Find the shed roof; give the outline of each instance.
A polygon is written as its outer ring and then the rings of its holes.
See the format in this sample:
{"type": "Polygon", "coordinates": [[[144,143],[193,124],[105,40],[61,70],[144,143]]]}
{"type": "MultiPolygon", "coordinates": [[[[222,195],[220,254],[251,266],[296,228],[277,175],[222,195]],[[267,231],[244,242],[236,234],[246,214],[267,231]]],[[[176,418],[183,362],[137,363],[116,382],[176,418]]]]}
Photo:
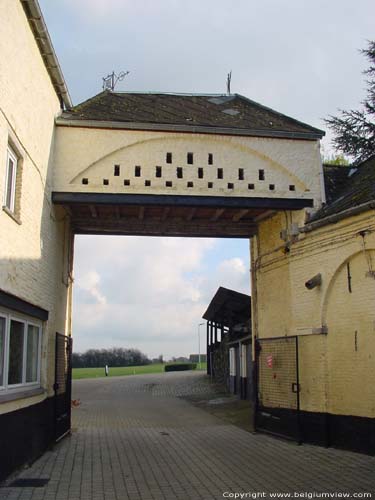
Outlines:
{"type": "Polygon", "coordinates": [[[251,316],[251,296],[229,289],[223,287],[219,287],[203,316],[203,319],[216,322],[228,327],[231,327],[237,324],[244,323],[250,320],[251,316]]]}
{"type": "Polygon", "coordinates": [[[217,133],[235,133],[243,135],[270,136],[312,139],[318,139],[324,136],[324,132],[266,107],[238,94],[227,95],[155,93],[115,92],[106,90],[92,98],[64,112],[56,122],[61,125],[70,124],[81,126],[86,122],[120,123],[123,128],[136,128],[142,124],[148,129],[152,129],[157,125],[159,129],[170,130],[195,131],[200,132],[199,127],[207,128],[206,132],[217,133]]]}
{"type": "Polygon", "coordinates": [[[373,201],[375,201],[375,155],[360,164],[351,167],[343,166],[324,166],[325,183],[327,191],[327,205],[324,206],[312,217],[311,222],[317,221],[342,212],[346,210],[361,206],[373,201]]]}

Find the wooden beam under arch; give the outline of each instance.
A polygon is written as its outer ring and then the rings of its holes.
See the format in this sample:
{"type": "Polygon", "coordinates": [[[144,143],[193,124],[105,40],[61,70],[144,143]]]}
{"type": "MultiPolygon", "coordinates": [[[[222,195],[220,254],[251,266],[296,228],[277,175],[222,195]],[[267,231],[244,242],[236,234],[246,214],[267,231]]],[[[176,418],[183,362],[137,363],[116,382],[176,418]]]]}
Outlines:
{"type": "Polygon", "coordinates": [[[214,214],[211,218],[211,221],[216,221],[224,214],[225,210],[225,208],[219,208],[221,209],[217,209],[214,214]]]}

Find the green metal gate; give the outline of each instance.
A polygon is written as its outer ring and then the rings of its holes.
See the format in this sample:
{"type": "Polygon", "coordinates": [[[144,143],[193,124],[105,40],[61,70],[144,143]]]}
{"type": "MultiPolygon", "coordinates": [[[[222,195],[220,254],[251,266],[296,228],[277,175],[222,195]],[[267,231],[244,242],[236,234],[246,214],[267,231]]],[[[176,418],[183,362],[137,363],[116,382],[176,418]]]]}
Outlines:
{"type": "Polygon", "coordinates": [[[298,359],[298,337],[291,337],[270,338],[258,340],[256,346],[257,368],[257,390],[256,413],[256,429],[262,431],[301,441],[300,416],[300,394],[298,359]]]}

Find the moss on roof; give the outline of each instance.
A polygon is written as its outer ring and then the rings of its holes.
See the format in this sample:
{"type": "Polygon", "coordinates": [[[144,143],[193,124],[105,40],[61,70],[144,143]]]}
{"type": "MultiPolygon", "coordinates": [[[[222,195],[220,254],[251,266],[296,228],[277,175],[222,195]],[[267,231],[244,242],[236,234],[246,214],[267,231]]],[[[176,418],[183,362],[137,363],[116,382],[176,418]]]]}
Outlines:
{"type": "Polygon", "coordinates": [[[261,134],[270,135],[280,132],[305,136],[311,139],[315,139],[323,136],[324,132],[266,107],[237,94],[229,95],[204,95],[153,93],[122,93],[105,91],[63,113],[59,121],[62,124],[64,120],[75,121],[107,121],[125,123],[131,123],[154,124],[172,126],[223,128],[253,131],[257,131],[261,134]]]}

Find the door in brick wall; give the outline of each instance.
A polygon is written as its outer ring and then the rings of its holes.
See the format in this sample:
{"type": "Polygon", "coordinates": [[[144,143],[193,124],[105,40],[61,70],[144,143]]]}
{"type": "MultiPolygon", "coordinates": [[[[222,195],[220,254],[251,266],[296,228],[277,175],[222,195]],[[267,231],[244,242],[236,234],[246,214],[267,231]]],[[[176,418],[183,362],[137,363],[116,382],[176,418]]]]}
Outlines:
{"type": "Polygon", "coordinates": [[[300,408],[299,395],[298,350],[298,337],[283,337],[281,338],[271,338],[258,340],[256,348],[257,354],[257,398],[256,425],[257,429],[291,438],[300,441],[300,425],[299,412],[300,408]]]}

